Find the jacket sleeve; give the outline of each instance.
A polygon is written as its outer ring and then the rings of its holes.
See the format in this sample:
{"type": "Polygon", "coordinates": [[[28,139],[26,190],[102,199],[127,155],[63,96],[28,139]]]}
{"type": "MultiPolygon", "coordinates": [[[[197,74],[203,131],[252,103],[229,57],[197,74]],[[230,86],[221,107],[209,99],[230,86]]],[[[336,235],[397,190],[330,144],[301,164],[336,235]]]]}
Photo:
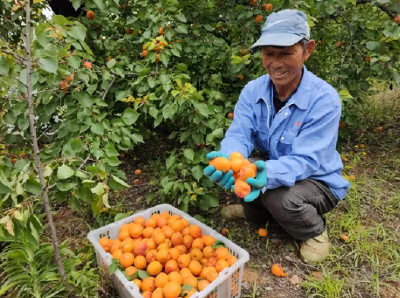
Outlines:
{"type": "Polygon", "coordinates": [[[283,186],[290,187],[294,185],[296,181],[306,179],[318,171],[328,149],[334,141],[336,147],[338,128],[341,112],[341,105],[331,105],[328,107],[311,114],[311,112],[307,118],[299,134],[292,142],[292,150],[290,154],[281,157],[277,160],[266,160],[267,186],[263,189],[263,193],[266,189],[272,189],[283,186]]]}
{"type": "Polygon", "coordinates": [[[224,138],[221,143],[221,147],[220,151],[225,154],[229,155],[233,152],[238,151],[246,158],[250,155],[254,148],[255,137],[256,133],[255,119],[252,105],[250,104],[251,96],[249,92],[249,88],[246,86],[242,91],[239,98],[234,110],[234,118],[224,138]]]}

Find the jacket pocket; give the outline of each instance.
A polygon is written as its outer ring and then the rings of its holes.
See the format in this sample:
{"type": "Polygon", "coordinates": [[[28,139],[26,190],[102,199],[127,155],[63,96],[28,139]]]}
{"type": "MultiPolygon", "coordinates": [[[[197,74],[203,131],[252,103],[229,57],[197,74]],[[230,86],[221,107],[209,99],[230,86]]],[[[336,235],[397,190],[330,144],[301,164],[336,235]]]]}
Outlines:
{"type": "Polygon", "coordinates": [[[256,128],[257,132],[263,132],[268,133],[269,131],[268,124],[268,120],[266,119],[257,119],[256,122],[256,128]]]}
{"type": "Polygon", "coordinates": [[[258,119],[256,123],[256,131],[257,129],[256,136],[256,146],[261,152],[266,153],[268,152],[269,142],[269,134],[268,121],[266,120],[262,120],[258,119]]]}
{"type": "Polygon", "coordinates": [[[279,157],[281,156],[290,154],[292,150],[292,144],[293,140],[297,137],[297,132],[292,130],[286,130],[288,131],[284,131],[278,141],[278,153],[279,157]]]}

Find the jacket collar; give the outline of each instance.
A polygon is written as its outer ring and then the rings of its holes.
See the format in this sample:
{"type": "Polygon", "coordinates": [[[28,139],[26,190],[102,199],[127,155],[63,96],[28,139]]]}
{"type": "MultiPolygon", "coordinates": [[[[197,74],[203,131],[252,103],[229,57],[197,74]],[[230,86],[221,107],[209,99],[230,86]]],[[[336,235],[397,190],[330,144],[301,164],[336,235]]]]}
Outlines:
{"type": "MultiPolygon", "coordinates": [[[[310,94],[312,84],[311,83],[313,74],[307,70],[305,66],[303,66],[303,76],[296,92],[293,96],[289,99],[288,104],[292,103],[296,105],[300,109],[307,109],[309,104],[310,98],[310,94]]],[[[263,96],[256,101],[258,103],[263,98],[265,99],[270,98],[272,89],[271,86],[272,82],[270,79],[269,75],[265,75],[265,79],[263,83],[265,87],[263,88],[264,92],[263,91],[263,96]]]]}

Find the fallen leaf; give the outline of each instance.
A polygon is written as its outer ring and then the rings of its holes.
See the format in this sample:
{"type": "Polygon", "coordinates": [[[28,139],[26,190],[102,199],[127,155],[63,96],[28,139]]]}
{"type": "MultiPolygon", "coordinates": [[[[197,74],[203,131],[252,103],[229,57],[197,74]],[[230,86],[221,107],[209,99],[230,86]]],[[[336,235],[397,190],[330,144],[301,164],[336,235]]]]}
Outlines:
{"type": "Polygon", "coordinates": [[[322,272],[316,271],[311,271],[311,275],[315,278],[319,280],[322,280],[323,278],[323,276],[322,272]]]}
{"type": "Polygon", "coordinates": [[[289,280],[293,285],[297,285],[302,283],[303,282],[301,278],[299,276],[295,275],[293,275],[289,280]]]}

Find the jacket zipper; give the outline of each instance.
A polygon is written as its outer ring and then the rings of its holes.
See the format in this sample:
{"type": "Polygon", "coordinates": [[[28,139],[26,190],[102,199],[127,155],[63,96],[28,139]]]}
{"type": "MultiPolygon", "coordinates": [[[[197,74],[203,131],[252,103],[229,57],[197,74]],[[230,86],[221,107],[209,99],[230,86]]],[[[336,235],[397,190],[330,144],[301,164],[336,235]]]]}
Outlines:
{"type": "Polygon", "coordinates": [[[289,103],[291,104],[286,105],[280,110],[278,111],[277,116],[280,112],[281,114],[281,111],[290,106],[294,104],[294,102],[289,103]]]}
{"type": "Polygon", "coordinates": [[[268,119],[267,123],[268,131],[270,127],[269,123],[270,121],[270,110],[269,106],[264,98],[262,98],[267,107],[267,115],[268,119]]]}

